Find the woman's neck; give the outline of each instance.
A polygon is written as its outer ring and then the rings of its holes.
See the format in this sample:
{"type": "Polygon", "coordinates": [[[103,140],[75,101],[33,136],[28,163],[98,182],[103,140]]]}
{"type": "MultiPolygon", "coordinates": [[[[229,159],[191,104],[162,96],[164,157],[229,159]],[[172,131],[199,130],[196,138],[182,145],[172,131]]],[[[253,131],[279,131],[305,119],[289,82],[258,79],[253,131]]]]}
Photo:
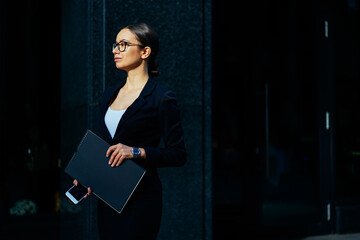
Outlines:
{"type": "Polygon", "coordinates": [[[129,71],[128,71],[126,84],[129,89],[143,88],[147,81],[148,81],[149,77],[146,64],[145,65],[141,65],[138,67],[129,71]]]}

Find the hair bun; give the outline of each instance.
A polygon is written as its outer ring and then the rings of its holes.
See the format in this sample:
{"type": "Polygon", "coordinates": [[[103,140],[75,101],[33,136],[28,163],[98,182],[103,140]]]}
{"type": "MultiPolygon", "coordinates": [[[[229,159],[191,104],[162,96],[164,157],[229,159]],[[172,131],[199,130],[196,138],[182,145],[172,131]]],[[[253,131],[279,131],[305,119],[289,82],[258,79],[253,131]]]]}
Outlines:
{"type": "Polygon", "coordinates": [[[150,73],[150,75],[154,77],[159,75],[161,73],[159,71],[155,70],[151,70],[150,73]]]}
{"type": "Polygon", "coordinates": [[[148,73],[151,77],[155,77],[159,75],[159,71],[157,69],[159,65],[156,61],[155,63],[155,59],[150,55],[150,57],[148,63],[148,73]]]}

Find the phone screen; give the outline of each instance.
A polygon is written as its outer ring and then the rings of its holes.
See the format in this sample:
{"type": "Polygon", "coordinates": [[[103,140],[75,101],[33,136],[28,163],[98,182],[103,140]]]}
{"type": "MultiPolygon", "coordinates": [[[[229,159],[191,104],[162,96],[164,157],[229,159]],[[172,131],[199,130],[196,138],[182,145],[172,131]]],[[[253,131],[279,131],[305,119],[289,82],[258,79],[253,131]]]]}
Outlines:
{"type": "Polygon", "coordinates": [[[88,192],[87,188],[80,184],[78,184],[78,186],[75,185],[68,190],[66,194],[76,205],[88,192]]]}

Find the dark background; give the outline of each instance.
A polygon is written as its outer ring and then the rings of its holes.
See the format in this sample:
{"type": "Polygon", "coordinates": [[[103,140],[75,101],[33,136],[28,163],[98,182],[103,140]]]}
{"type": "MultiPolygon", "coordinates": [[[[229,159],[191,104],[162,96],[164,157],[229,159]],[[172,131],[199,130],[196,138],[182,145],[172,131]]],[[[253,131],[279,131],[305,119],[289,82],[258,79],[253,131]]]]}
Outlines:
{"type": "Polygon", "coordinates": [[[285,239],[318,234],[359,232],[359,196],[359,114],[357,110],[359,102],[359,28],[358,1],[247,1],[239,3],[227,1],[213,1],[213,147],[213,208],[214,238],[219,239],[224,235],[229,237],[249,233],[265,239],[285,239]]]}
{"type": "Polygon", "coordinates": [[[294,239],[312,235],[360,232],[360,191],[358,186],[360,175],[360,114],[358,110],[360,86],[359,75],[359,25],[358,0],[306,1],[195,1],[119,1],[115,0],[75,1],[1,1],[0,6],[0,150],[1,154],[0,167],[0,238],[72,239],[74,232],[83,239],[97,239],[95,197],[75,207],[63,195],[71,185],[71,179],[62,172],[85,130],[95,127],[98,103],[104,89],[125,75],[115,69],[111,60],[111,46],[120,28],[134,22],[148,22],[159,33],[161,50],[159,57],[161,75],[157,81],[176,93],[181,108],[189,161],[185,167],[177,169],[160,169],[164,190],[164,214],[159,239],[237,239],[236,236],[251,234],[264,239],[294,239]],[[25,199],[33,201],[38,207],[35,215],[14,216],[9,213],[16,203],[25,199]]]}
{"type": "Polygon", "coordinates": [[[42,236],[56,236],[59,228],[59,220],[60,172],[58,167],[60,156],[60,71],[61,59],[60,2],[55,3],[34,1],[1,1],[0,45],[1,97],[1,132],[0,137],[1,141],[0,174],[1,179],[0,198],[1,239],[42,236]],[[16,202],[24,199],[33,201],[37,206],[37,214],[32,216],[14,216],[9,214],[10,209],[14,209],[16,202]]]}

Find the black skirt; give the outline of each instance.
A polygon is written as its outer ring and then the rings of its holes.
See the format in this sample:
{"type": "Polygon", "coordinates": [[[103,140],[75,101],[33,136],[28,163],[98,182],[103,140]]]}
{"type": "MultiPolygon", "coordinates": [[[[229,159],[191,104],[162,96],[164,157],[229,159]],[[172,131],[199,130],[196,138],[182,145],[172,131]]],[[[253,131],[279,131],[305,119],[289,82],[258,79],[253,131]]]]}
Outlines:
{"type": "Polygon", "coordinates": [[[111,239],[132,240],[155,240],[158,234],[161,220],[162,210],[162,203],[161,199],[137,199],[129,202],[121,214],[118,213],[99,199],[98,206],[98,222],[100,239],[103,240],[111,239]]]}
{"type": "Polygon", "coordinates": [[[121,214],[118,213],[102,201],[98,200],[98,223],[100,239],[103,240],[111,239],[128,240],[156,240],[160,226],[162,213],[162,191],[161,184],[156,171],[147,171],[143,179],[126,205],[121,214]]]}

